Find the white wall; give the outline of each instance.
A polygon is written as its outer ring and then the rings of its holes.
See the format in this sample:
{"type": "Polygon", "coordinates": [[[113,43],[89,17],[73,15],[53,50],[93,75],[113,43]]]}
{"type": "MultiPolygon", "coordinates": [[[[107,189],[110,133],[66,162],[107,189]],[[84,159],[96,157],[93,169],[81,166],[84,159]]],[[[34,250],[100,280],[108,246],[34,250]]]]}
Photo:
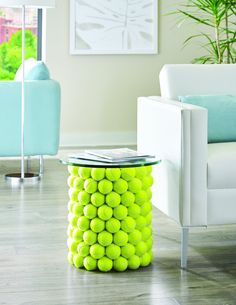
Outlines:
{"type": "Polygon", "coordinates": [[[47,42],[46,56],[53,78],[60,82],[62,89],[61,146],[116,145],[134,144],[136,140],[136,102],[138,96],[159,95],[158,74],[164,63],[187,63],[198,54],[194,46],[182,49],[182,42],[192,29],[188,27],[177,29],[175,25],[176,16],[162,16],[175,8],[176,0],[159,0],[159,55],[125,55],[73,56],[69,55],[69,0],[57,0],[57,9],[47,10],[47,42]]]}

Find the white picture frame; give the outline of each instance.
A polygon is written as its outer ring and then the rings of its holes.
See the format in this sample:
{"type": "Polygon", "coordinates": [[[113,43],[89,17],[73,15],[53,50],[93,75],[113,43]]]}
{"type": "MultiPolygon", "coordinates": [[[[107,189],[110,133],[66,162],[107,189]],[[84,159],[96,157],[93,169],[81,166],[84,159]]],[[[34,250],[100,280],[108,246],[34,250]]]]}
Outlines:
{"type": "Polygon", "coordinates": [[[74,0],[70,0],[70,54],[75,55],[116,54],[157,54],[158,46],[157,27],[158,29],[158,0],[74,0]]]}

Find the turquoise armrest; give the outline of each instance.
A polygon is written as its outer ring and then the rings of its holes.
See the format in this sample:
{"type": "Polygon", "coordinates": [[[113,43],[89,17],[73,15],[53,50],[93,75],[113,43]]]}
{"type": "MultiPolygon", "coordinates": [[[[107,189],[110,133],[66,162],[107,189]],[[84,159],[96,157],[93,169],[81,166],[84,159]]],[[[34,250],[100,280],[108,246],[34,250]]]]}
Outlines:
{"type": "MultiPolygon", "coordinates": [[[[25,86],[25,155],[31,156],[38,155],[53,155],[57,154],[59,143],[60,117],[60,87],[59,83],[53,80],[38,81],[26,81],[25,86]]],[[[8,81],[6,82],[0,82],[0,156],[20,156],[21,152],[21,82],[8,81]]]]}

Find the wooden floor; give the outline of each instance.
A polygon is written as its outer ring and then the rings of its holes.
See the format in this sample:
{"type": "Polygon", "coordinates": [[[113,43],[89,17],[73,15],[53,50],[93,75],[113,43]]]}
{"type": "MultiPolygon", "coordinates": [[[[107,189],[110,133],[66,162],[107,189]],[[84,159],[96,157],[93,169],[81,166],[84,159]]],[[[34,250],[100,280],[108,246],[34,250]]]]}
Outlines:
{"type": "Polygon", "coordinates": [[[0,168],[0,305],[75,305],[79,304],[114,305],[155,305],[236,305],[236,226],[211,227],[207,229],[195,229],[191,231],[190,238],[189,268],[187,272],[179,269],[179,262],[180,230],[178,225],[171,221],[155,209],[153,222],[155,239],[154,252],[154,262],[152,266],[139,271],[120,273],[111,273],[105,274],[73,269],[67,262],[66,236],[67,218],[67,203],[66,168],[55,160],[48,160],[46,164],[45,176],[42,182],[35,186],[13,189],[7,185],[3,179],[3,174],[12,170],[17,164],[11,161],[0,161],[0,168]]]}

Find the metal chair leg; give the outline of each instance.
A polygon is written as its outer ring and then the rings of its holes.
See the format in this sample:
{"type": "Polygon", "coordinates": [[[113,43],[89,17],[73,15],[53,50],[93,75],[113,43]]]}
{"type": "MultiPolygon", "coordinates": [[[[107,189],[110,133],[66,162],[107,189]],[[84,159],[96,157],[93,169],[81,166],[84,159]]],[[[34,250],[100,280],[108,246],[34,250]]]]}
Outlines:
{"type": "Polygon", "coordinates": [[[44,172],[44,162],[43,155],[40,155],[39,158],[39,175],[42,176],[43,176],[44,172]]]}
{"type": "Polygon", "coordinates": [[[187,267],[188,251],[188,245],[189,229],[188,227],[182,227],[181,232],[181,267],[182,269],[186,269],[187,267]]]}

